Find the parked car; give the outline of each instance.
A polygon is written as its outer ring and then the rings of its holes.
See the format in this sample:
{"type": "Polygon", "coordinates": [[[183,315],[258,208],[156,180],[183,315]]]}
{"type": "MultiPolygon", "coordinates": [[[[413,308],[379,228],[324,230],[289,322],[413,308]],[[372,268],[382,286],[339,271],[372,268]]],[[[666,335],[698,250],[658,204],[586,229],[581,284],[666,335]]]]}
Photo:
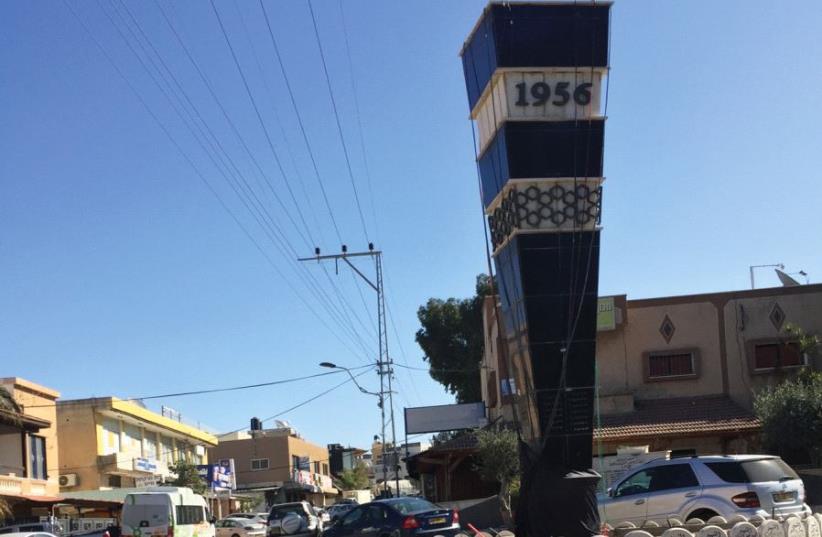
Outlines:
{"type": "Polygon", "coordinates": [[[237,513],[232,513],[224,518],[233,518],[256,519],[264,523],[267,522],[268,516],[269,514],[266,512],[252,513],[254,512],[241,512],[237,513]]]}
{"type": "Polygon", "coordinates": [[[215,523],[216,537],[264,537],[266,534],[266,525],[256,518],[236,518],[230,517],[219,520],[215,523]]]}
{"type": "Polygon", "coordinates": [[[268,537],[283,535],[318,537],[323,532],[322,521],[315,513],[312,506],[307,501],[274,505],[269,512],[267,533],[268,537]]]}
{"type": "Polygon", "coordinates": [[[355,507],[324,532],[324,537],[406,537],[432,535],[441,535],[445,537],[451,537],[460,531],[459,516],[457,511],[443,508],[419,498],[403,497],[375,501],[355,507]]]}
{"type": "Polygon", "coordinates": [[[600,516],[603,521],[613,525],[626,521],[636,523],[652,520],[662,524],[672,517],[683,521],[694,518],[705,520],[717,515],[727,518],[735,514],[770,517],[810,513],[810,509],[805,503],[804,484],[795,471],[779,457],[764,455],[729,455],[725,456],[704,456],[654,460],[634,468],[608,491],[599,501],[600,516]]]}
{"type": "Polygon", "coordinates": [[[55,534],[47,532],[41,531],[39,532],[2,532],[3,537],[57,537],[55,534]]]}

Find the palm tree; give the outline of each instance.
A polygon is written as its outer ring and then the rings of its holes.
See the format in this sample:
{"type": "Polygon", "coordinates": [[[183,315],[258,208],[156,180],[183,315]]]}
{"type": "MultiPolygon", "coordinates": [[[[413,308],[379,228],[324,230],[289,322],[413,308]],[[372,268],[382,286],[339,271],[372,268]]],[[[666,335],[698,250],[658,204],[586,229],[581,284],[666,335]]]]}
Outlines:
{"type": "MultiPolygon", "coordinates": [[[[8,415],[8,420],[17,425],[20,421],[19,415],[22,414],[22,409],[19,404],[15,401],[10,392],[4,387],[0,387],[0,411],[8,415]]],[[[13,514],[9,503],[0,497],[0,520],[11,518],[13,514]]]]}

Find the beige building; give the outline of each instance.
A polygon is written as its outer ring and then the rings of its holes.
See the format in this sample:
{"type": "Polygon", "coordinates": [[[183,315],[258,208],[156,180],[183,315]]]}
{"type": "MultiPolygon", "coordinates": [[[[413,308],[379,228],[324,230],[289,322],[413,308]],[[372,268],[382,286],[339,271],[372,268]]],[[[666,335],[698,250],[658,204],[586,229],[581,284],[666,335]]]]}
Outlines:
{"type": "MultiPolygon", "coordinates": [[[[600,298],[600,308],[608,314],[599,327],[597,337],[598,425],[594,439],[594,453],[613,454],[619,446],[648,445],[651,451],[672,450],[683,454],[728,453],[756,450],[760,425],[753,414],[753,396],[759,389],[776,384],[806,368],[822,369],[819,357],[806,356],[784,328],[790,323],[809,333],[822,333],[822,284],[809,285],[635,300],[628,300],[625,295],[600,298]]],[[[490,418],[512,419],[512,397],[520,399],[528,379],[516,362],[505,358],[505,347],[497,336],[493,303],[489,298],[485,305],[486,354],[483,366],[483,396],[489,408],[490,418]],[[512,386],[519,396],[505,396],[512,386]]]]}
{"type": "Polygon", "coordinates": [[[162,482],[171,476],[169,466],[180,459],[196,464],[208,463],[207,448],[217,445],[217,438],[209,433],[149,410],[137,402],[121,400],[115,397],[60,401],[57,406],[57,432],[61,441],[59,452],[61,490],[67,492],[86,490],[151,486],[162,482]]]}
{"type": "Polygon", "coordinates": [[[20,408],[22,414],[0,411],[0,497],[11,505],[15,516],[23,518],[30,516],[38,504],[44,505],[59,498],[58,472],[59,462],[58,438],[56,430],[56,400],[60,394],[54,390],[17,377],[0,378],[0,385],[7,390],[20,408]]]}
{"type": "Polygon", "coordinates": [[[300,437],[293,428],[284,427],[279,429],[257,430],[221,436],[217,446],[209,449],[209,456],[213,462],[233,459],[238,493],[249,492],[263,492],[268,505],[301,500],[309,500],[315,505],[326,505],[338,493],[331,480],[329,453],[327,448],[309,442],[300,437]]]}

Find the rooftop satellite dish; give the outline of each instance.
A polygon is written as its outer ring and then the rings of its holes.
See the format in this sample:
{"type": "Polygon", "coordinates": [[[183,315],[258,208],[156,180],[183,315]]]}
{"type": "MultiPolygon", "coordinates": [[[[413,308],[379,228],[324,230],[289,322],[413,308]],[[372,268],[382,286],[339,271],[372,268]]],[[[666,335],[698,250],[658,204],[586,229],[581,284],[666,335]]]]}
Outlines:
{"type": "Polygon", "coordinates": [[[280,429],[289,428],[291,427],[288,421],[282,420],[275,420],[275,428],[280,429]]]}
{"type": "Polygon", "coordinates": [[[802,284],[790,276],[786,273],[779,269],[774,269],[777,275],[783,286],[788,287],[800,286],[802,284]]]}

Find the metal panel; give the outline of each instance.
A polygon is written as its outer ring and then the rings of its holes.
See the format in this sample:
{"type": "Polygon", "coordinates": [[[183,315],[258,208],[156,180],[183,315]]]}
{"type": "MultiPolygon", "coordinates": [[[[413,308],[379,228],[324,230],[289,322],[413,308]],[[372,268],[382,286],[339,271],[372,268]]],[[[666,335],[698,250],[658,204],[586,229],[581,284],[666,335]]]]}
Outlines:
{"type": "Polygon", "coordinates": [[[555,5],[535,4],[492,4],[486,8],[481,19],[463,47],[462,58],[469,103],[472,111],[479,101],[496,69],[510,67],[576,67],[582,65],[606,67],[608,63],[608,33],[610,4],[598,2],[594,4],[555,5]]]}
{"type": "Polygon", "coordinates": [[[473,118],[477,121],[479,152],[483,153],[503,122],[510,121],[526,120],[557,121],[585,120],[593,118],[601,119],[603,113],[601,96],[603,81],[607,72],[604,68],[554,68],[526,71],[500,71],[494,76],[490,90],[486,92],[474,110],[473,118]]]}
{"type": "Polygon", "coordinates": [[[465,429],[471,429],[484,426],[487,422],[485,414],[485,405],[481,402],[475,403],[405,408],[405,428],[406,434],[415,434],[465,429]]]}

